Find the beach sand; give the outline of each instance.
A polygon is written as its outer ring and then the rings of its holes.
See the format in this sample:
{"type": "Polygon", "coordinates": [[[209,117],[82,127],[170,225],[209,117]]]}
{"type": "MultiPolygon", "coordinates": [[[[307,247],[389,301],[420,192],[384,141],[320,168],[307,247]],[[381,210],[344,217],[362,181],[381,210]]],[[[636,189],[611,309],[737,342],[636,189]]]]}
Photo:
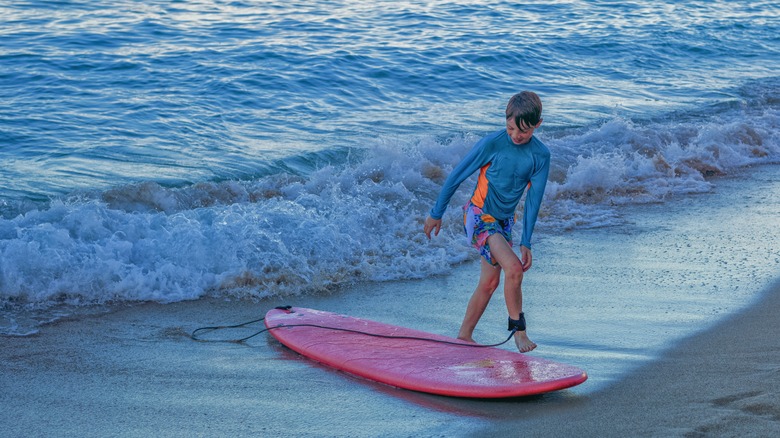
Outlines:
{"type": "Polygon", "coordinates": [[[479,401],[432,396],[388,387],[336,372],[305,360],[263,335],[245,345],[222,343],[197,343],[188,338],[188,330],[203,323],[253,319],[262,305],[205,301],[167,305],[146,304],[83,319],[61,322],[30,338],[3,338],[0,424],[6,437],[72,436],[780,436],[780,343],[779,338],[780,284],[768,289],[760,303],[709,330],[682,341],[659,359],[637,369],[605,389],[580,395],[574,389],[542,396],[504,401],[479,401]]]}
{"type": "Polygon", "coordinates": [[[485,436],[505,434],[519,436],[518,430],[530,431],[525,436],[608,436],[763,437],[780,436],[780,322],[777,316],[780,311],[780,283],[769,288],[756,305],[708,330],[684,340],[657,360],[629,374],[618,383],[570,408],[556,410],[552,414],[536,412],[538,417],[504,421],[501,426],[492,425],[484,430],[485,436]]]}
{"type": "MultiPolygon", "coordinates": [[[[472,400],[434,396],[393,388],[337,372],[302,358],[264,333],[242,344],[193,341],[188,335],[198,327],[239,323],[260,318],[272,306],[288,304],[337,312],[454,336],[475,280],[477,261],[465,263],[451,275],[421,280],[352,285],[327,295],[271,298],[257,302],[208,299],[168,304],[115,305],[110,311],[64,319],[40,328],[39,334],[23,337],[0,337],[0,431],[7,437],[54,436],[668,436],[780,436],[780,343],[778,337],[780,306],[776,225],[780,207],[780,170],[769,167],[755,170],[748,178],[720,180],[716,193],[694,196],[678,202],[631,208],[625,226],[551,234],[537,242],[533,269],[526,279],[526,311],[529,316],[529,333],[540,346],[533,354],[585,368],[590,379],[578,387],[539,396],[506,400],[472,400]],[[738,197],[746,183],[756,190],[738,197]]],[[[476,340],[486,343],[504,339],[505,308],[497,293],[475,333],[476,340]]],[[[246,329],[212,332],[207,338],[235,339],[263,328],[260,323],[246,329]]]]}

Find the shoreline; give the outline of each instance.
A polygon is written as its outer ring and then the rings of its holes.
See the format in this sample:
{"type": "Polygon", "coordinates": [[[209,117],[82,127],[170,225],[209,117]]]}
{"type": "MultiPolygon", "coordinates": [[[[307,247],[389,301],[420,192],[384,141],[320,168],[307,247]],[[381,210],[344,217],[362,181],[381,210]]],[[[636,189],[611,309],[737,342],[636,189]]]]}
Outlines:
{"type": "MultiPolygon", "coordinates": [[[[723,436],[780,434],[780,346],[776,314],[780,313],[776,219],[780,214],[780,168],[755,169],[748,178],[720,181],[715,193],[689,197],[682,203],[640,206],[625,213],[626,226],[545,236],[535,247],[534,273],[525,284],[531,338],[541,346],[531,354],[586,369],[588,381],[567,390],[519,399],[476,400],[441,397],[393,388],[338,372],[297,355],[268,336],[258,336],[243,344],[195,342],[188,335],[198,327],[235,324],[257,319],[273,306],[289,304],[336,312],[450,336],[455,333],[476,280],[478,261],[465,263],[450,275],[425,279],[354,285],[326,295],[276,297],[253,302],[209,298],[168,304],[146,303],[115,307],[108,312],[69,317],[40,327],[39,333],[24,337],[0,336],[0,423],[8,437],[47,436],[455,436],[516,435],[521,429],[524,436],[723,436]],[[746,184],[754,191],[739,197],[746,184]]],[[[474,336],[484,344],[505,336],[505,306],[501,294],[495,294],[474,336]]],[[[263,323],[224,335],[233,340],[261,329],[263,323]]]]}

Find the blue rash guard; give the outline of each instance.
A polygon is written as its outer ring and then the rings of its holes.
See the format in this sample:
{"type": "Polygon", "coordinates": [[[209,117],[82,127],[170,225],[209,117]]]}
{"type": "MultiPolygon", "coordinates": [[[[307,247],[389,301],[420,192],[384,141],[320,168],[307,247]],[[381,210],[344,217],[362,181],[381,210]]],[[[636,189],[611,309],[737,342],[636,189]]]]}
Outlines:
{"type": "Polygon", "coordinates": [[[517,145],[510,138],[504,128],[481,139],[450,174],[444,184],[430,215],[433,219],[441,219],[451,198],[461,183],[479,169],[479,178],[470,202],[482,209],[484,213],[498,220],[505,220],[513,217],[518,204],[527,186],[528,190],[524,207],[521,245],[531,249],[531,237],[539,212],[549,172],[550,160],[550,150],[533,135],[528,143],[517,145]]]}

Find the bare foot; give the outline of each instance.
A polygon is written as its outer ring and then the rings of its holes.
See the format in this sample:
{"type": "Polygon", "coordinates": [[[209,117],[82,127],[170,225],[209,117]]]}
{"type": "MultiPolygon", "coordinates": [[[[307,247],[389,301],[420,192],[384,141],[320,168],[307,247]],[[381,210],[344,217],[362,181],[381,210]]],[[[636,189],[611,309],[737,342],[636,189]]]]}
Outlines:
{"type": "Polygon", "coordinates": [[[531,351],[537,347],[537,345],[529,339],[525,331],[519,331],[515,333],[514,338],[516,345],[518,349],[521,353],[526,353],[531,351]]]}
{"type": "Polygon", "coordinates": [[[467,342],[472,343],[476,343],[471,336],[458,336],[457,340],[458,339],[467,342]]]}

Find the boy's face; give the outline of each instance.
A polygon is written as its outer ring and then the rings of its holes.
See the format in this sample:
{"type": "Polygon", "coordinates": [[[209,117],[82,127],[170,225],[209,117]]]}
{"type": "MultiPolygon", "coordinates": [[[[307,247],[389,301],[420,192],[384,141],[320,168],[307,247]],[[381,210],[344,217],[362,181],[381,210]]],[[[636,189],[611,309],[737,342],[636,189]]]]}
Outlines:
{"type": "Polygon", "coordinates": [[[541,119],[536,125],[532,126],[527,125],[525,121],[521,121],[521,125],[519,128],[515,122],[514,117],[511,117],[506,120],[507,133],[514,144],[520,145],[528,143],[533,135],[535,129],[541,125],[542,121],[541,119]]]}

